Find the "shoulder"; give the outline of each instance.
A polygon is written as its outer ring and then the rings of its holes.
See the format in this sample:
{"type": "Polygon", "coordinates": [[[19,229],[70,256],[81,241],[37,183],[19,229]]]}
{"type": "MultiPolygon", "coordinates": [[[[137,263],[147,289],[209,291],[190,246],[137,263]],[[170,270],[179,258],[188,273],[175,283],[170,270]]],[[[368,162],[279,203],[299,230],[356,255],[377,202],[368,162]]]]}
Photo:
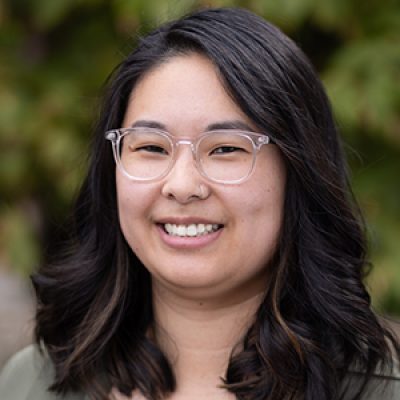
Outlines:
{"type": "MultiPolygon", "coordinates": [[[[400,370],[398,361],[394,359],[393,365],[393,369],[389,371],[380,371],[371,376],[371,377],[366,390],[361,400],[400,400],[400,370]]],[[[348,375],[349,390],[348,394],[352,393],[351,389],[359,386],[357,384],[362,376],[362,374],[353,371],[348,375]]]]}
{"type": "MultiPolygon", "coordinates": [[[[49,358],[40,352],[37,346],[31,345],[22,350],[13,356],[8,362],[0,374],[0,399],[15,400],[57,400],[62,398],[47,389],[51,385],[54,375],[54,368],[49,358]]],[[[84,396],[76,394],[62,397],[65,400],[85,400],[84,396]]]]}
{"type": "Polygon", "coordinates": [[[400,376],[397,374],[387,374],[383,375],[375,375],[372,379],[368,388],[365,396],[365,400],[396,400],[400,399],[400,376]]]}

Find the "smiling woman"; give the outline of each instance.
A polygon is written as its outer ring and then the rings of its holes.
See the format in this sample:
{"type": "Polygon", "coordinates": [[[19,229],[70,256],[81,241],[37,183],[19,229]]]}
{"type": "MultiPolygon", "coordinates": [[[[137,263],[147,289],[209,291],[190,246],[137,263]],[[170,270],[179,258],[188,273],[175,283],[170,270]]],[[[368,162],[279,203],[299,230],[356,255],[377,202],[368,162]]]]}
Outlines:
{"type": "Polygon", "coordinates": [[[398,341],[370,309],[370,298],[362,282],[367,265],[362,223],[348,185],[344,159],[328,101],[321,84],[303,53],[278,28],[242,9],[208,9],[164,25],[144,38],[112,75],[94,140],[89,171],[74,211],[75,225],[67,253],[33,277],[38,300],[36,335],[37,345],[16,356],[4,370],[0,383],[1,399],[168,399],[315,400],[397,399],[400,395],[400,379],[395,362],[400,353],[398,341]]]}
{"type": "MultiPolygon", "coordinates": [[[[126,175],[121,168],[117,169],[116,184],[120,225],[125,239],[152,276],[152,291],[158,292],[159,286],[168,287],[172,293],[200,299],[204,302],[216,301],[229,304],[235,292],[235,301],[243,301],[265,290],[268,270],[265,266],[274,254],[282,220],[285,180],[284,161],[276,145],[263,146],[256,155],[250,133],[239,131],[235,126],[255,126],[227,93],[213,63],[204,55],[190,53],[183,55],[176,55],[148,72],[132,90],[122,126],[137,126],[137,121],[153,121],[152,125],[163,126],[175,141],[185,142],[172,154],[173,146],[160,143],[158,132],[149,128],[134,133],[138,138],[124,141],[116,158],[129,170],[135,170],[136,177],[142,170],[159,173],[156,179],[143,181],[126,175]],[[222,131],[208,129],[216,125],[233,127],[222,131]],[[197,233],[196,224],[204,233],[200,236],[189,232],[197,233]],[[158,170],[165,163],[166,174],[158,170]],[[154,149],[163,149],[162,155],[154,149]],[[141,144],[131,145],[135,140],[141,144]],[[216,181],[215,177],[225,177],[216,181]],[[189,146],[196,140],[196,145],[189,146]]],[[[262,135],[254,137],[268,138],[262,135]]]]}

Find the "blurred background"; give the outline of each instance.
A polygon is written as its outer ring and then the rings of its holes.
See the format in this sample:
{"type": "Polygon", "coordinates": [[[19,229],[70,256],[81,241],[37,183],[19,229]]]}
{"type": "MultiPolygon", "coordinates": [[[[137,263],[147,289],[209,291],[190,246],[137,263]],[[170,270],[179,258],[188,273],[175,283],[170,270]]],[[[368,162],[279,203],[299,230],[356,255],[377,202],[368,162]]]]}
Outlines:
{"type": "Polygon", "coordinates": [[[400,2],[396,0],[219,0],[212,1],[120,0],[0,0],[0,319],[0,366],[11,353],[31,340],[33,302],[28,277],[44,260],[46,252],[62,233],[62,226],[86,169],[86,156],[92,125],[95,120],[103,83],[111,71],[135,45],[137,37],[164,21],[172,19],[199,7],[218,6],[239,6],[250,9],[276,24],[299,44],[314,63],[330,96],[341,132],[345,140],[351,168],[353,189],[367,218],[371,255],[374,266],[367,280],[375,308],[381,313],[400,316],[400,2]]]}

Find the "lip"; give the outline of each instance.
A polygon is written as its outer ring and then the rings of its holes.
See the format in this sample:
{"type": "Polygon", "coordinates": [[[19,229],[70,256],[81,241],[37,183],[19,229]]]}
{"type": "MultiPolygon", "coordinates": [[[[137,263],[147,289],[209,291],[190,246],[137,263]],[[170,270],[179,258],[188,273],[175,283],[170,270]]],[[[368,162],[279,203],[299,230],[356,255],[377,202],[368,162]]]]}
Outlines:
{"type": "MultiPolygon", "coordinates": [[[[166,233],[162,225],[163,223],[160,222],[156,224],[156,228],[158,232],[163,243],[169,247],[175,249],[189,249],[193,250],[202,248],[210,245],[216,241],[220,236],[225,228],[220,224],[222,227],[216,231],[210,233],[206,235],[191,237],[187,237],[173,236],[166,233]]],[[[202,223],[213,223],[211,222],[199,222],[198,223],[199,219],[192,220],[188,222],[173,222],[177,220],[168,219],[168,223],[179,224],[202,223]]],[[[181,221],[183,219],[178,219],[181,221]]]]}

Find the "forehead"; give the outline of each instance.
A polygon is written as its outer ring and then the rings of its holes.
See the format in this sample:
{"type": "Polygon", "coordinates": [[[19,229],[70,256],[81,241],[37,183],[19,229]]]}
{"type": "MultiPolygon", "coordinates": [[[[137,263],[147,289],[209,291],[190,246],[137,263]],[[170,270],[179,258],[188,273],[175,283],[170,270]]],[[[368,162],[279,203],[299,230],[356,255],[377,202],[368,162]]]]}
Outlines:
{"type": "Polygon", "coordinates": [[[132,91],[123,124],[124,127],[130,126],[138,120],[150,120],[158,122],[166,127],[171,132],[188,131],[204,131],[207,126],[223,121],[235,120],[244,122],[248,125],[253,125],[249,119],[231,97],[226,90],[215,66],[208,58],[200,54],[192,53],[187,55],[174,56],[148,72],[141,78],[132,91]]]}

